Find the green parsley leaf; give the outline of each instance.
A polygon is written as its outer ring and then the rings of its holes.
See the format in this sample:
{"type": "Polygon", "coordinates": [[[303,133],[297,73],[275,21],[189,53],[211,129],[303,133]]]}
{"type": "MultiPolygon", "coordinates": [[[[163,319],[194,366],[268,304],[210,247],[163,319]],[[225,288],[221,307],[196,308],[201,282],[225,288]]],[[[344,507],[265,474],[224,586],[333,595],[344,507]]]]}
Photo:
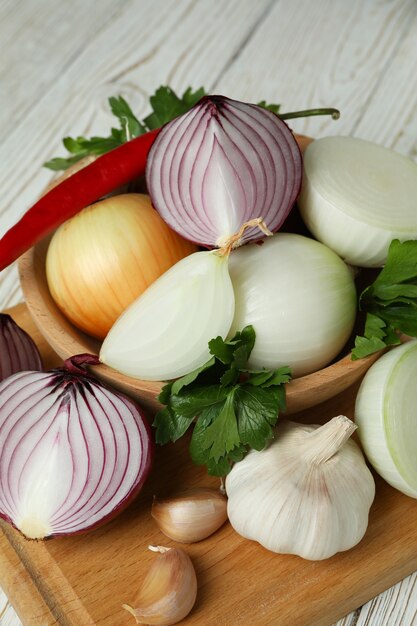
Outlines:
{"type": "MultiPolygon", "coordinates": [[[[150,98],[150,104],[153,111],[141,121],[136,117],[126,100],[120,95],[109,98],[110,109],[119,122],[121,128],[112,128],[109,137],[100,138],[96,137],[89,139],[83,137],[75,138],[68,137],[63,140],[64,146],[73,156],[56,158],[44,163],[44,167],[57,171],[66,169],[84,157],[90,155],[101,155],[119,146],[133,138],[137,137],[151,130],[158,128],[190,110],[203,97],[207,95],[205,89],[201,87],[194,91],[191,87],[187,88],[180,98],[169,86],[160,86],[150,98]]],[[[274,104],[267,104],[264,99],[257,105],[273,112],[283,119],[328,114],[335,116],[335,109],[317,109],[280,114],[280,105],[274,104]]]]}
{"type": "Polygon", "coordinates": [[[400,343],[398,332],[417,337],[417,241],[405,241],[393,240],[389,248],[386,264],[372,285],[366,288],[360,296],[360,308],[367,312],[364,337],[357,337],[355,341],[355,347],[352,353],[352,359],[359,359],[387,346],[400,343]]]}
{"type": "Polygon", "coordinates": [[[279,385],[287,383],[291,380],[291,371],[289,367],[285,366],[273,371],[267,370],[263,370],[255,372],[250,372],[250,375],[246,383],[256,386],[261,385],[266,388],[273,385],[279,385]]]}
{"type": "Polygon", "coordinates": [[[279,104],[269,104],[264,100],[259,102],[258,101],[257,105],[278,115],[280,111],[281,105],[279,104]]]}
{"type": "MultiPolygon", "coordinates": [[[[170,385],[171,390],[172,394],[176,395],[180,392],[182,388],[187,386],[194,382],[201,373],[212,367],[215,363],[215,358],[213,357],[207,361],[203,366],[180,378],[170,385]]],[[[163,402],[163,401],[160,396],[160,401],[163,402]]]]}
{"type": "Polygon", "coordinates": [[[205,409],[227,399],[228,391],[219,385],[211,385],[211,386],[183,388],[179,394],[175,395],[171,395],[169,406],[174,410],[177,415],[190,418],[193,418],[201,413],[205,409]]]}
{"type": "MultiPolygon", "coordinates": [[[[109,102],[112,113],[119,118],[121,126],[121,133],[118,134],[121,144],[133,138],[141,135],[147,132],[146,127],[136,118],[127,102],[121,95],[117,97],[110,97],[109,102]]],[[[114,136],[113,131],[116,129],[112,129],[112,136],[114,136]]]]}
{"type": "Polygon", "coordinates": [[[121,96],[109,97],[109,105],[112,112],[119,121],[120,128],[112,128],[109,137],[93,137],[89,139],[82,137],[66,137],[63,141],[64,146],[72,156],[55,158],[46,162],[43,166],[55,171],[64,170],[88,155],[101,155],[119,146],[133,138],[137,137],[170,121],[176,117],[185,113],[191,108],[205,95],[205,91],[202,87],[194,91],[189,87],[180,99],[173,90],[166,86],[161,86],[150,98],[152,112],[141,122],[134,114],[126,100],[121,96]]]}
{"type": "Polygon", "coordinates": [[[212,459],[218,462],[220,458],[224,456],[240,445],[240,441],[234,405],[234,398],[235,390],[231,390],[227,396],[220,411],[216,417],[205,430],[205,435],[201,445],[208,454],[208,459],[212,459]]]}
{"type": "Polygon", "coordinates": [[[78,153],[83,151],[83,147],[82,143],[86,141],[84,137],[79,137],[75,139],[71,137],[65,137],[63,140],[63,144],[66,149],[71,153],[74,154],[78,154],[78,153]]]}
{"type": "Polygon", "coordinates": [[[365,328],[363,337],[359,336],[355,337],[355,346],[352,352],[352,360],[360,359],[384,348],[388,345],[384,340],[387,334],[387,325],[382,319],[375,315],[368,313],[366,319],[365,328]]]}
{"type": "Polygon", "coordinates": [[[156,429],[156,434],[155,439],[157,443],[162,445],[172,441],[174,442],[185,434],[192,422],[193,417],[185,417],[176,413],[168,406],[167,406],[156,414],[153,424],[156,429]]]}
{"type": "Polygon", "coordinates": [[[210,353],[218,360],[225,364],[230,364],[233,359],[233,354],[234,346],[229,342],[225,342],[221,336],[219,336],[209,341],[208,345],[210,353]]]}
{"type": "Polygon", "coordinates": [[[177,96],[173,90],[167,86],[162,86],[157,89],[154,95],[150,97],[150,103],[154,111],[144,119],[144,124],[151,130],[162,126],[177,117],[184,114],[197,103],[205,93],[203,87],[193,93],[190,87],[186,90],[181,98],[177,96]]]}
{"type": "Polygon", "coordinates": [[[188,87],[184,93],[183,92],[182,99],[183,103],[187,106],[187,110],[191,108],[201,100],[207,94],[204,88],[202,87],[193,92],[192,88],[188,87]]]}
{"type": "Polygon", "coordinates": [[[222,476],[230,470],[232,463],[242,459],[248,448],[262,449],[273,436],[273,430],[280,412],[285,409],[285,385],[291,378],[289,367],[283,367],[273,371],[251,371],[245,368],[256,339],[253,326],[247,326],[227,342],[218,336],[208,343],[212,358],[200,368],[176,381],[164,386],[158,398],[161,403],[167,405],[155,417],[156,437],[157,443],[165,443],[169,440],[175,441],[187,431],[197,417],[190,443],[190,453],[194,463],[206,465],[209,473],[222,476]]]}
{"type": "Polygon", "coordinates": [[[69,158],[63,158],[57,157],[50,160],[44,163],[44,167],[54,171],[60,171],[65,170],[74,165],[78,162],[88,154],[87,152],[81,152],[69,158]]]}
{"type": "Polygon", "coordinates": [[[278,417],[278,389],[274,388],[271,390],[246,385],[239,388],[237,392],[238,400],[237,407],[239,422],[239,433],[241,442],[257,450],[262,450],[267,442],[273,437],[273,429],[278,417]]]}

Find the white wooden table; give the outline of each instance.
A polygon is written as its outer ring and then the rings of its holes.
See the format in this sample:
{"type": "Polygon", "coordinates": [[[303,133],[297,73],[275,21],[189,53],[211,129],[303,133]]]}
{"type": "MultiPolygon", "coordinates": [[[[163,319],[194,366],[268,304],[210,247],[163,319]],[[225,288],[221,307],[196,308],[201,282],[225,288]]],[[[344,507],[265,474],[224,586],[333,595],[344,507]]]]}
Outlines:
{"type": "MultiPolygon", "coordinates": [[[[52,177],[52,172],[41,167],[44,161],[63,152],[59,140],[67,135],[106,133],[112,121],[107,108],[107,97],[122,93],[139,114],[146,114],[149,95],[162,83],[181,91],[190,85],[243,100],[281,102],[285,111],[318,106],[337,106],[343,113],[338,123],[323,117],[296,121],[291,125],[296,131],[313,135],[350,134],[382,143],[416,159],[417,150],[417,0],[0,0],[0,234],[6,231],[33,202],[52,177]]],[[[339,626],[410,626],[417,623],[416,573],[339,622],[339,626]]],[[[0,275],[0,310],[22,300],[15,266],[0,275]]],[[[0,595],[0,626],[14,626],[21,624],[4,595],[0,595]]]]}

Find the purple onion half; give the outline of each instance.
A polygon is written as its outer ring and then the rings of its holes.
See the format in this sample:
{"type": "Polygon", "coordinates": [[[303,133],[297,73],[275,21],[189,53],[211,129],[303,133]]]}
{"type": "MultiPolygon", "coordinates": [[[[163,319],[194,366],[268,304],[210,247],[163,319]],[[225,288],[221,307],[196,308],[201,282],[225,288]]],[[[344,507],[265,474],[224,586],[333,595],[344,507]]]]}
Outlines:
{"type": "Polygon", "coordinates": [[[9,314],[0,313],[0,381],[17,372],[28,370],[33,370],[40,371],[43,369],[40,354],[34,342],[28,334],[20,327],[16,323],[9,314]]]}
{"type": "MultiPolygon", "coordinates": [[[[293,206],[300,191],[302,178],[302,159],[299,147],[290,129],[277,115],[261,107],[232,100],[222,96],[206,96],[188,112],[164,126],[155,140],[148,157],[146,176],[148,189],[154,206],[168,225],[183,237],[206,247],[221,247],[251,219],[261,218],[272,233],[279,229],[293,206]]],[[[244,233],[238,245],[264,237],[257,227],[250,227],[244,233]]]]}
{"type": "MultiPolygon", "coordinates": [[[[30,371],[15,374],[0,384],[0,517],[11,523],[27,537],[39,539],[49,536],[64,535],[83,532],[102,524],[116,515],[137,495],[150,470],[153,453],[153,445],[148,424],[138,407],[129,399],[105,386],[84,372],[75,357],[65,363],[66,367],[45,373],[30,371]]],[[[83,359],[87,363],[96,361],[83,359]]]]}

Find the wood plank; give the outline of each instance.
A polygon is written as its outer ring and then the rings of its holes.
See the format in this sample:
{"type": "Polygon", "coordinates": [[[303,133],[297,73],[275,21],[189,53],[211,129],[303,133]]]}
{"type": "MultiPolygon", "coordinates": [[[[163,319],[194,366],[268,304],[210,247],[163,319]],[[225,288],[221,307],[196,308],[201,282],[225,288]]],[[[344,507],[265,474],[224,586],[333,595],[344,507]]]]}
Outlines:
{"type": "MultiPolygon", "coordinates": [[[[355,127],[397,47],[409,28],[417,7],[414,0],[399,0],[376,2],[333,0],[295,0],[291,3],[282,1],[276,4],[268,17],[255,32],[241,53],[222,75],[217,85],[219,90],[241,99],[264,98],[271,102],[281,102],[284,110],[296,110],[317,106],[334,106],[341,110],[342,116],[337,122],[324,118],[309,118],[291,121],[291,127],[298,132],[316,137],[327,134],[350,134],[355,127]]],[[[408,103],[398,91],[396,96],[385,94],[392,106],[407,107],[408,103]]],[[[383,110],[387,102],[380,100],[379,107],[383,110]]],[[[415,71],[412,62],[407,71],[415,71]]]]}
{"type": "MultiPolygon", "coordinates": [[[[362,542],[353,549],[322,562],[309,562],[293,556],[272,554],[254,543],[240,538],[227,524],[211,538],[186,547],[196,566],[199,583],[198,603],[183,624],[220,624],[237,626],[248,623],[279,626],[326,626],[417,568],[417,555],[414,549],[417,531],[417,501],[398,493],[377,477],[377,496],[371,511],[369,528],[362,542]]],[[[164,495],[196,484],[215,485],[216,479],[208,477],[202,469],[191,465],[184,440],[173,445],[158,449],[153,473],[139,498],[120,516],[102,528],[83,536],[60,538],[45,542],[26,541],[10,527],[3,526],[6,538],[27,570],[30,578],[59,624],[66,626],[86,626],[92,623],[96,626],[128,626],[132,619],[119,607],[123,601],[132,602],[141,581],[154,556],[145,549],[149,543],[175,545],[158,531],[148,513],[153,493],[164,495]]],[[[340,412],[352,415],[355,389],[299,416],[299,420],[318,422],[340,412]]],[[[20,604],[22,582],[16,590],[9,589],[25,621],[30,622],[20,604]]],[[[14,318],[32,332],[33,328],[31,320],[21,318],[22,310],[19,306],[14,318]]],[[[2,583],[6,570],[3,566],[0,573],[2,583]]]]}
{"type": "Polygon", "coordinates": [[[417,64],[417,3],[414,3],[414,9],[407,32],[398,44],[395,53],[379,78],[376,88],[371,95],[360,119],[354,129],[355,134],[366,139],[379,142],[417,160],[417,74],[416,70],[417,64]]]}
{"type": "Polygon", "coordinates": [[[374,624],[386,624],[390,626],[400,626],[413,625],[417,624],[417,608],[416,604],[417,586],[417,573],[415,573],[407,579],[399,583],[370,602],[364,605],[361,611],[357,622],[357,626],[371,626],[374,624]]]}
{"type": "Polygon", "coordinates": [[[31,622],[31,626],[52,626],[56,623],[54,617],[45,601],[36,586],[33,579],[20,559],[14,548],[10,543],[5,533],[0,533],[0,559],[1,585],[7,596],[3,594],[2,598],[3,602],[3,609],[0,615],[0,622],[2,626],[6,619],[6,611],[8,621],[13,621],[13,611],[9,610],[10,602],[15,604],[18,608],[19,614],[26,618],[30,616],[31,622]]]}
{"type": "Polygon", "coordinates": [[[74,0],[70,2],[56,2],[51,10],[51,0],[37,0],[33,2],[26,0],[18,0],[14,2],[1,2],[0,7],[0,23],[7,24],[7,28],[2,29],[1,45],[0,49],[2,61],[0,69],[0,81],[2,88],[0,114],[0,141],[4,141],[14,127],[21,122],[33,106],[47,91],[84,47],[86,40],[93,38],[107,22],[111,22],[126,0],[120,0],[116,3],[112,0],[103,0],[95,4],[93,12],[91,2],[83,0],[74,0]]]}

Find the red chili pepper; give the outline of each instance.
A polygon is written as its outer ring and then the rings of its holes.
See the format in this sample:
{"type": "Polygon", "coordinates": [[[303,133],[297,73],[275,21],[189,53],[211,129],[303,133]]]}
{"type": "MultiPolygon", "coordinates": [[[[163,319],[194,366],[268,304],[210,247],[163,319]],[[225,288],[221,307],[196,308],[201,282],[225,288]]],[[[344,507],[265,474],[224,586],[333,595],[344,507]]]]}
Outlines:
{"type": "Polygon", "coordinates": [[[53,188],[35,203],[12,228],[7,231],[0,242],[0,271],[8,266],[27,250],[63,223],[88,205],[135,178],[144,174],[148,153],[159,131],[158,129],[138,137],[103,155],[53,188]]]}

